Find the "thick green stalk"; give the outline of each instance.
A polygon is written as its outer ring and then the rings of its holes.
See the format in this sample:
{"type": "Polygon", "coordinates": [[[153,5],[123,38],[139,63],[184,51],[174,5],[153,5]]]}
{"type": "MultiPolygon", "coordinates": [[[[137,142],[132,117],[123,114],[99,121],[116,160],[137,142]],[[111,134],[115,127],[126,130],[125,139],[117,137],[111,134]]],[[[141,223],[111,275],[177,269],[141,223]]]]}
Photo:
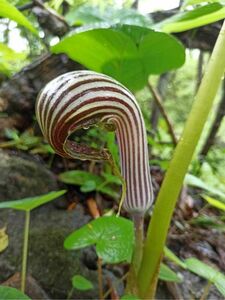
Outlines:
{"type": "Polygon", "coordinates": [[[154,292],[157,281],[158,271],[168,230],[176,202],[183,183],[184,177],[187,171],[207,118],[213,104],[213,102],[225,70],[225,23],[224,23],[219,35],[210,60],[201,84],[197,93],[196,98],[188,119],[186,123],[184,131],[175,150],[174,155],[167,172],[158,196],[151,221],[148,229],[146,242],[145,244],[142,262],[138,276],[138,283],[140,291],[140,296],[145,299],[150,299],[154,298],[154,292]]]}
{"type": "Polygon", "coordinates": [[[23,252],[22,266],[21,279],[21,291],[24,292],[25,292],[26,280],[27,262],[28,250],[29,229],[30,221],[30,211],[26,211],[25,214],[25,218],[24,235],[23,252]]]}

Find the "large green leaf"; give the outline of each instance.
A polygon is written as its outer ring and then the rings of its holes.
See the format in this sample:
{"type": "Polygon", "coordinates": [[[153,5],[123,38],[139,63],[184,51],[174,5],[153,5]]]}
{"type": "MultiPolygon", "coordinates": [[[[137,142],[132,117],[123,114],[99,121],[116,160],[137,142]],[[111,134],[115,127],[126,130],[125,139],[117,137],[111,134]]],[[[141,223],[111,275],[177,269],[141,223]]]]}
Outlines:
{"type": "Polygon", "coordinates": [[[51,48],[52,52],[57,53],[65,52],[71,59],[79,62],[88,68],[98,72],[102,72],[115,78],[133,91],[143,88],[146,84],[150,74],[160,74],[179,67],[184,63],[185,59],[184,47],[173,37],[164,33],[154,31],[144,27],[125,25],[120,26],[114,26],[111,28],[105,28],[93,29],[80,32],[80,30],[71,34],[63,39],[57,44],[51,48]]]}
{"type": "Polygon", "coordinates": [[[10,208],[18,210],[29,211],[50,201],[55,199],[64,194],[65,194],[66,190],[62,190],[60,191],[54,191],[47,194],[35,197],[31,197],[17,200],[11,201],[1,202],[0,205],[0,209],[3,208],[10,208]]]}
{"type": "Polygon", "coordinates": [[[225,18],[225,7],[219,3],[212,3],[204,6],[198,7],[190,11],[182,12],[160,23],[155,25],[157,29],[158,28],[159,28],[163,31],[169,33],[176,32],[180,32],[188,30],[209,24],[220,20],[225,18]]]}
{"type": "Polygon", "coordinates": [[[213,283],[221,293],[225,296],[225,277],[222,273],[210,266],[202,262],[195,258],[190,258],[185,260],[185,264],[186,264],[188,269],[199,276],[204,278],[213,283]]]}
{"type": "Polygon", "coordinates": [[[183,281],[182,280],[180,276],[179,276],[171,269],[166,265],[162,263],[161,262],[159,274],[159,279],[166,281],[179,282],[183,281]]]}
{"type": "Polygon", "coordinates": [[[173,69],[178,68],[184,63],[185,58],[183,48],[179,42],[173,37],[164,33],[153,31],[145,36],[140,44],[139,49],[140,55],[145,71],[146,75],[153,74],[160,74],[173,69]]]}
{"type": "Polygon", "coordinates": [[[12,300],[14,299],[19,300],[31,300],[30,298],[20,291],[14,288],[5,286],[0,286],[0,299],[5,300],[12,300]]]}
{"type": "Polygon", "coordinates": [[[118,263],[124,261],[130,262],[132,254],[133,249],[134,235],[133,224],[131,221],[121,217],[112,216],[108,217],[104,216],[87,224],[74,232],[67,237],[64,243],[64,247],[69,250],[80,249],[92,245],[96,245],[96,251],[99,257],[103,259],[104,262],[109,263],[118,263]]]}
{"type": "Polygon", "coordinates": [[[14,21],[30,30],[32,32],[36,34],[37,34],[37,31],[24,15],[15,7],[7,1],[5,0],[0,0],[0,16],[6,18],[8,18],[14,21]]]}
{"type": "Polygon", "coordinates": [[[92,282],[91,282],[87,279],[84,277],[80,275],[74,275],[72,279],[72,283],[73,287],[79,290],[80,290],[84,291],[89,290],[94,288],[92,282]]]}

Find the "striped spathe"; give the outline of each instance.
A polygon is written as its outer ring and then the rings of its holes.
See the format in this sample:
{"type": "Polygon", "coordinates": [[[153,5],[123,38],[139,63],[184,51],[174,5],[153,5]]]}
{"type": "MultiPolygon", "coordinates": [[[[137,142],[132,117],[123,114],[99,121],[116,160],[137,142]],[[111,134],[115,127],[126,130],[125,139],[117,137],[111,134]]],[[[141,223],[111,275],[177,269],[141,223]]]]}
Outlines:
{"type": "Polygon", "coordinates": [[[89,126],[99,124],[109,130],[115,130],[119,149],[122,174],[126,182],[127,190],[126,197],[123,204],[124,208],[130,212],[145,212],[151,205],[153,198],[149,164],[145,125],[143,119],[140,109],[134,97],[127,88],[115,80],[105,75],[90,71],[74,71],[62,75],[49,82],[40,93],[37,99],[36,106],[36,115],[43,134],[56,152],[63,157],[94,160],[106,160],[110,157],[107,149],[98,150],[82,144],[82,145],[70,140],[69,136],[75,131],[82,128],[88,128],[89,126]]]}

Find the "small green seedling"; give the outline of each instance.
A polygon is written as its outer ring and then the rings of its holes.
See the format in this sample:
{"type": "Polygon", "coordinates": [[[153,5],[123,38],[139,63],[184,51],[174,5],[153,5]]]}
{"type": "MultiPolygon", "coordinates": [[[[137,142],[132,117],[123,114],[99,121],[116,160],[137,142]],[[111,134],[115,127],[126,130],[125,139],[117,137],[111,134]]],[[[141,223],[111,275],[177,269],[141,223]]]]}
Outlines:
{"type": "Polygon", "coordinates": [[[95,191],[108,195],[114,198],[114,199],[118,199],[119,197],[119,193],[114,190],[112,184],[119,186],[121,186],[121,182],[119,178],[117,176],[107,173],[102,172],[102,176],[96,175],[90,172],[79,170],[74,170],[72,171],[68,171],[64,172],[59,175],[59,179],[63,182],[68,184],[72,184],[80,186],[80,189],[83,193],[95,191]]]}
{"type": "Polygon", "coordinates": [[[27,264],[28,248],[29,228],[30,222],[30,211],[57,198],[62,195],[66,193],[65,189],[60,191],[55,191],[41,196],[25,198],[25,199],[11,201],[1,202],[0,205],[0,209],[7,208],[15,209],[17,210],[21,210],[25,212],[25,221],[24,232],[23,253],[22,263],[21,282],[21,291],[23,292],[25,291],[26,277],[27,264]]]}

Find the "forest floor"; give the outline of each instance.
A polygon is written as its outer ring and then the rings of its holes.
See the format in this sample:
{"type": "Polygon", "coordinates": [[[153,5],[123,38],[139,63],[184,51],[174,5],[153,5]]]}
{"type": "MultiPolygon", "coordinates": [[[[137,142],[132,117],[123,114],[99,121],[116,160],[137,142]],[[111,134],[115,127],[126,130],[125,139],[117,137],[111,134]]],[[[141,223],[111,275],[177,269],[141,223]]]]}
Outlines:
{"type": "MultiPolygon", "coordinates": [[[[63,249],[63,241],[68,234],[80,226],[110,210],[117,211],[118,203],[111,197],[98,192],[82,193],[78,186],[64,184],[58,180],[58,175],[64,171],[73,170],[80,170],[91,171],[97,174],[103,169],[103,164],[99,163],[95,164],[89,162],[66,160],[54,155],[36,155],[13,148],[0,150],[0,166],[1,170],[0,185],[0,201],[16,199],[42,194],[52,190],[67,188],[68,192],[65,196],[32,212],[30,235],[29,260],[28,269],[29,276],[28,281],[28,294],[35,299],[66,299],[71,289],[71,279],[74,274],[81,274],[94,282],[95,292],[86,292],[74,291],[70,299],[98,299],[97,264],[97,257],[93,248],[88,248],[84,250],[68,252],[63,249]]],[[[217,210],[209,207],[199,198],[199,191],[184,187],[174,214],[167,242],[167,246],[181,259],[195,257],[225,272],[225,254],[224,231],[223,225],[217,219],[217,210]]],[[[10,210],[2,210],[0,212],[1,228],[7,223],[7,232],[9,236],[9,247],[1,254],[0,267],[0,283],[19,287],[19,275],[21,260],[22,235],[24,218],[23,213],[10,210]]],[[[204,293],[209,294],[203,299],[223,299],[213,286],[209,286],[207,281],[180,268],[170,262],[166,261],[169,266],[183,276],[183,283],[160,282],[158,292],[158,299],[202,299],[204,293]]],[[[120,280],[127,271],[127,264],[116,266],[104,265],[104,292],[111,291],[107,297],[115,300],[115,296],[123,293],[124,282],[120,280]]],[[[157,167],[152,166],[153,181],[156,195],[163,179],[163,172],[157,167]]],[[[146,228],[150,217],[146,217],[146,228]]],[[[122,216],[129,217],[123,210],[122,216]]],[[[119,191],[118,186],[114,189],[119,191]]]]}

